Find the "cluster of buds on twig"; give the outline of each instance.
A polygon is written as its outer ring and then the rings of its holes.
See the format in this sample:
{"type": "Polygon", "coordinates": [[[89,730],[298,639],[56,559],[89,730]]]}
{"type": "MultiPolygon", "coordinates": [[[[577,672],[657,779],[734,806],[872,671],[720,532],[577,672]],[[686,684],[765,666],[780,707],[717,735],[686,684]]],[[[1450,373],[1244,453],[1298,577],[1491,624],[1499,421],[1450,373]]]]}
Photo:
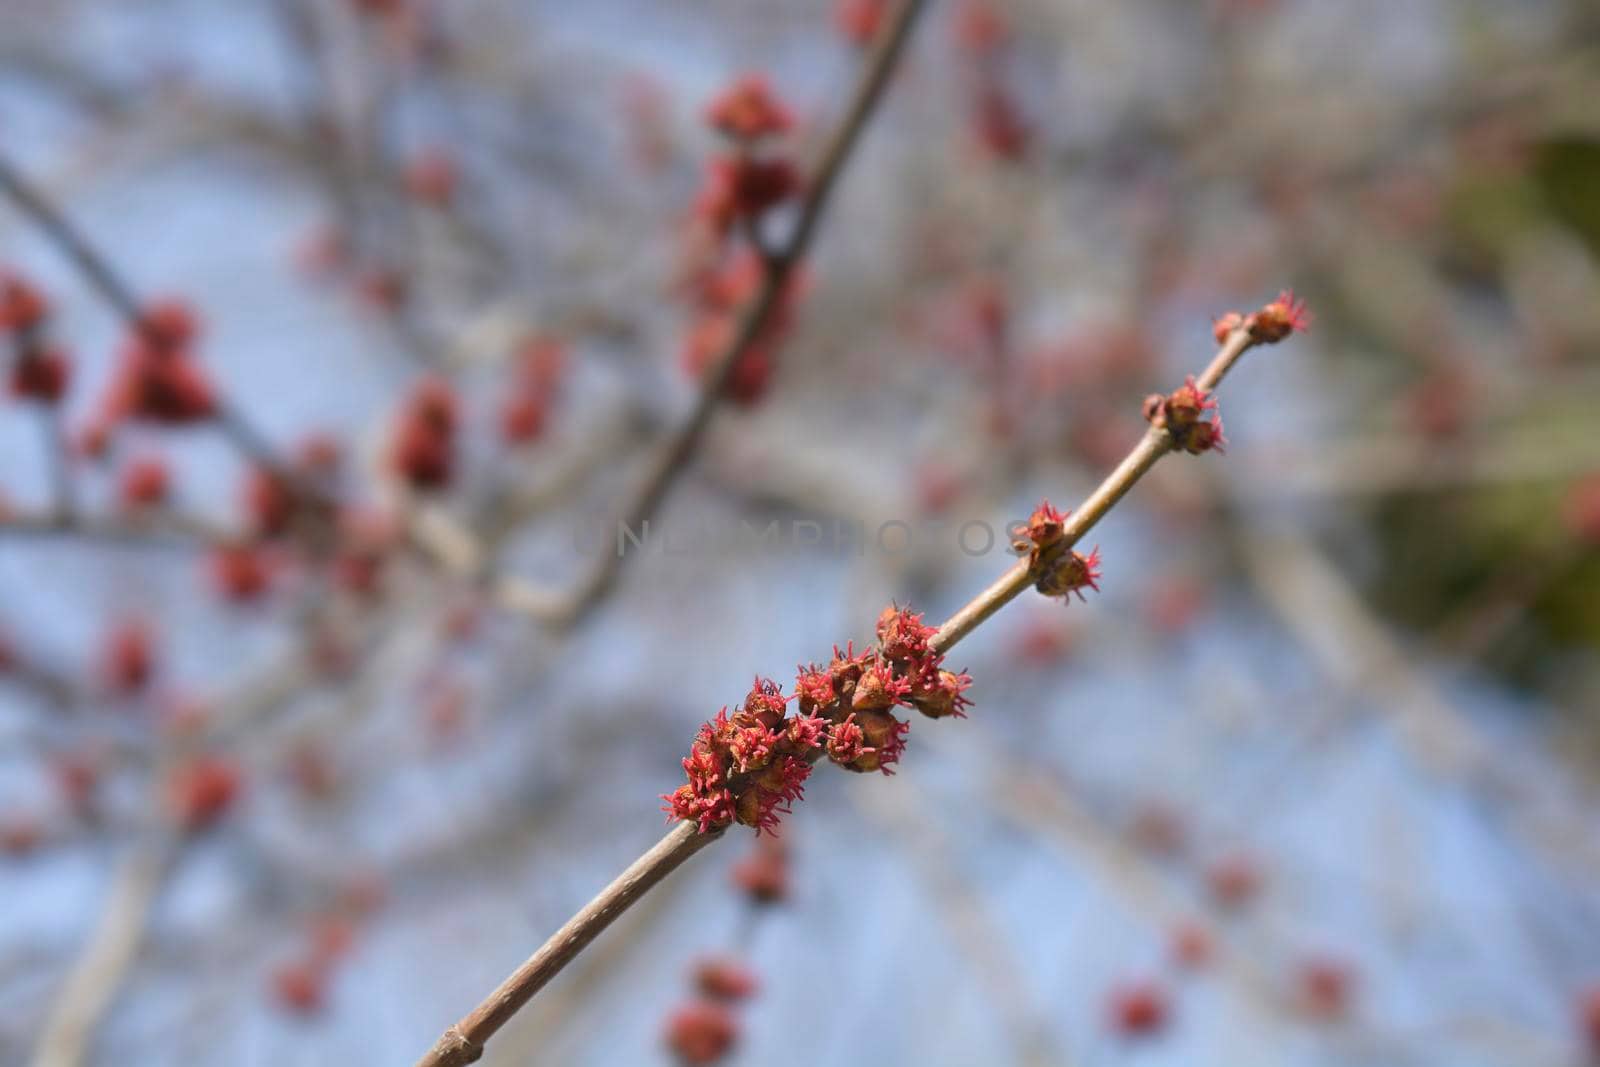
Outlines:
{"type": "Polygon", "coordinates": [[[990,157],[999,161],[1014,162],[1024,157],[1029,147],[1033,132],[1003,74],[1002,68],[1012,39],[1011,26],[992,0],[968,0],[953,10],[955,46],[971,67],[970,126],[974,142],[990,157]]]}
{"type": "MultiPolygon", "coordinates": [[[[681,361],[686,373],[699,380],[736,336],[740,312],[758,290],[772,259],[760,232],[765,214],[801,193],[800,170],[775,142],[794,127],[793,112],[775,95],[765,76],[750,74],[740,78],[713,99],[706,111],[706,122],[729,143],[729,149],[711,159],[693,210],[702,247],[691,269],[687,290],[695,316],[686,334],[681,361]],[[737,233],[747,239],[744,248],[731,241],[737,233]]],[[[760,334],[735,364],[727,392],[737,402],[748,406],[762,399],[771,377],[774,352],[789,329],[789,314],[799,286],[787,284],[776,309],[766,317],[760,334]]]]}
{"type": "Polygon", "coordinates": [[[193,352],[199,333],[199,321],[194,311],[182,301],[166,300],[150,304],[122,347],[100,415],[99,425],[107,430],[127,419],[167,426],[186,426],[205,421],[217,415],[218,405],[214,387],[193,352]]]}
{"type": "Polygon", "coordinates": [[[1221,418],[1216,413],[1217,401],[1210,392],[1198,386],[1191,374],[1182,386],[1167,395],[1150,394],[1143,403],[1143,415],[1151,425],[1167,431],[1177,447],[1192,455],[1214,450],[1220,453],[1224,451],[1226,442],[1221,418]]]}
{"type": "MultiPolygon", "coordinates": [[[[752,970],[733,956],[723,955],[700,958],[690,970],[695,997],[668,1016],[665,1035],[667,1047],[684,1067],[699,1067],[720,1062],[733,1051],[739,1039],[740,1021],[734,1009],[759,991],[759,981],[752,970]]],[[[751,921],[757,921],[770,907],[786,900],[789,890],[789,856],[785,841],[769,833],[756,836],[751,852],[731,869],[731,881],[749,906],[751,921]]],[[[746,939],[754,927],[745,927],[746,939]]]]}
{"type": "Polygon", "coordinates": [[[455,468],[456,437],[459,425],[459,404],[454,388],[443,379],[430,377],[418,383],[405,400],[396,423],[390,445],[390,463],[392,471],[413,489],[436,490],[447,488],[453,479],[455,468]]]}
{"type": "MultiPolygon", "coordinates": [[[[697,315],[684,337],[680,360],[685,373],[696,380],[701,379],[724,350],[732,343],[739,327],[739,313],[757,293],[767,268],[761,257],[747,248],[730,254],[717,266],[707,269],[694,285],[689,297],[697,315]]],[[[776,351],[792,327],[795,308],[804,284],[800,276],[792,273],[757,335],[734,365],[726,393],[734,402],[747,406],[757,404],[765,395],[773,374],[776,351]]]]}
{"type": "Polygon", "coordinates": [[[13,350],[9,379],[10,391],[17,398],[48,405],[56,404],[64,395],[70,374],[70,363],[62,350],[48,343],[45,334],[51,307],[41,291],[20,275],[5,273],[0,275],[0,333],[10,336],[13,350]]]}
{"type": "Polygon", "coordinates": [[[1213,320],[1213,334],[1218,344],[1223,344],[1237,329],[1246,328],[1252,341],[1259,344],[1272,344],[1282,341],[1296,332],[1304,332],[1311,325],[1311,316],[1304,300],[1297,298],[1292,290],[1287,289],[1280,292],[1277,298],[1249,316],[1238,311],[1230,311],[1213,320]]]}
{"type": "Polygon", "coordinates": [[[696,213],[718,236],[725,236],[736,224],[753,221],[800,191],[800,172],[786,154],[771,149],[770,142],[793,129],[794,117],[789,108],[775,96],[765,76],[750,74],[740,78],[711,101],[706,113],[707,123],[731,142],[731,151],[712,157],[696,207],[696,213]]]}
{"type": "Polygon", "coordinates": [[[166,798],[170,814],[179,827],[189,833],[198,833],[214,825],[233,808],[243,789],[242,773],[236,761],[221,755],[203,754],[192,757],[171,771],[166,782],[166,798]]]}
{"type": "Polygon", "coordinates": [[[1068,598],[1073,594],[1084,600],[1083,588],[1097,590],[1101,561],[1098,547],[1086,555],[1073,549],[1066,536],[1065,525],[1069,512],[1058,511],[1045,499],[1031,515],[1019,538],[1013,544],[1013,549],[1028,556],[1030,572],[1037,590],[1046,596],[1068,598]]]}
{"type": "Polygon", "coordinates": [[[868,46],[878,35],[889,12],[891,0],[836,0],[833,16],[836,29],[850,43],[860,47],[868,46]]]}
{"type": "Polygon", "coordinates": [[[564,375],[566,364],[566,348],[559,340],[533,335],[522,342],[514,355],[509,384],[500,412],[500,429],[503,440],[513,446],[531,444],[542,436],[564,375]]]}
{"type": "Polygon", "coordinates": [[[382,886],[359,879],[344,888],[330,908],[312,917],[302,938],[302,945],[294,956],[279,964],[270,974],[270,991],[277,1006],[291,1015],[307,1018],[320,1014],[327,1008],[329,986],[338,968],[355,949],[361,927],[381,902],[382,886]]]}
{"type": "Polygon", "coordinates": [[[785,696],[773,681],[759,678],[741,707],[730,717],[725,709],[703,726],[683,764],[689,782],[664,798],[669,818],[695,822],[704,833],[719,830],[735,822],[769,832],[801,794],[814,762],[824,757],[851,771],[891,773],[903,750],[910,723],[894,715],[895,707],[915,708],[933,719],[963,714],[970,676],[943,669],[942,656],[929,645],[936,629],[923,624],[919,614],[893,607],[884,610],[877,624],[878,648],[860,653],[836,648],[829,664],[800,668],[793,695],[785,696]],[[791,699],[796,713],[786,714],[791,699]]]}
{"type": "Polygon", "coordinates": [[[696,997],[669,1015],[665,1035],[667,1046],[679,1062],[687,1067],[702,1067],[719,1062],[733,1050],[739,1035],[739,1021],[735,1011],[737,1005],[753,996],[759,990],[759,982],[753,971],[735,959],[720,956],[703,958],[695,963],[691,975],[696,997]]]}

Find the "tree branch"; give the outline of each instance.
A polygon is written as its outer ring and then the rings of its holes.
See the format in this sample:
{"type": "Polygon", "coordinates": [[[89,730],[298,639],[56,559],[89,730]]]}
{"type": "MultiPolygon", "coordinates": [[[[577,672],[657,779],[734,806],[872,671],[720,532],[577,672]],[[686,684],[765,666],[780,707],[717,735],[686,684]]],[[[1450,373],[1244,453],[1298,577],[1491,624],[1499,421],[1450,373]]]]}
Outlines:
{"type": "MultiPolygon", "coordinates": [[[[701,834],[693,824],[678,823],[664,838],[586,905],[469,1015],[445,1032],[433,1049],[418,1062],[417,1067],[453,1067],[474,1062],[482,1055],[484,1042],[614,919],[643,893],[722,833],[701,834]]],[[[1065,521],[1065,546],[1070,547],[1083,537],[1175,443],[1167,430],[1152,427],[1121,463],[1065,521]]],[[[1020,561],[946,621],[929,643],[937,652],[945,652],[1033,584],[1028,561],[1020,561]]],[[[1258,343],[1243,325],[1228,336],[1196,384],[1208,391],[1216,387],[1245,351],[1258,343]]]]}

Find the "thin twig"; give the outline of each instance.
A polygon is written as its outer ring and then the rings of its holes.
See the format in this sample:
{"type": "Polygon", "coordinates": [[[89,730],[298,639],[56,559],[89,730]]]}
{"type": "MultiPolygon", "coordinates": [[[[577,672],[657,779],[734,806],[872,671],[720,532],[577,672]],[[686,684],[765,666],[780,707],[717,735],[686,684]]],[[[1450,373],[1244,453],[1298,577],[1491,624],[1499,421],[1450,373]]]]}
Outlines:
{"type": "Polygon", "coordinates": [[[419,1067],[450,1067],[474,1062],[482,1056],[484,1043],[619,915],[690,857],[720,837],[720,833],[702,834],[694,824],[680,822],[565,924],[538,951],[504,981],[479,1006],[444,1033],[436,1044],[419,1062],[419,1067]]]}
{"type": "Polygon", "coordinates": [[[135,843],[114,879],[99,927],[68,977],[43,1028],[33,1061],[34,1067],[76,1067],[86,1060],[95,1030],[114,999],[139,951],[154,903],[164,887],[180,853],[179,838],[167,826],[154,829],[146,840],[135,843]]]}
{"type": "MultiPolygon", "coordinates": [[[[482,1055],[484,1041],[644,891],[721,834],[700,834],[692,824],[678,823],[662,840],[584,907],[472,1013],[450,1029],[416,1067],[453,1067],[474,1062],[482,1055]]],[[[1077,543],[1161,457],[1175,447],[1168,431],[1152,427],[1122,462],[1070,516],[1065,525],[1066,546],[1077,543]]],[[[944,623],[929,644],[942,654],[1031,585],[1033,579],[1027,562],[1019,562],[944,623]]],[[[1243,354],[1256,343],[1242,327],[1228,336],[1197,383],[1203,390],[1213,390],[1243,354]]]]}

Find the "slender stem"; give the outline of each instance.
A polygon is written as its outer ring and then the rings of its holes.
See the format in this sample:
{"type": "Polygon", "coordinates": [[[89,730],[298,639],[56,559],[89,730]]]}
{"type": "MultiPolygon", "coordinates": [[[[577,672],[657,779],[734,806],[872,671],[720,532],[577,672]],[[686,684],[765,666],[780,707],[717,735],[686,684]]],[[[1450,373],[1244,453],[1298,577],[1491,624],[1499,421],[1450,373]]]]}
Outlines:
{"type": "MultiPolygon", "coordinates": [[[[681,822],[584,907],[467,1017],[448,1030],[416,1067],[451,1067],[474,1062],[482,1055],[484,1042],[618,915],[673,870],[721,834],[700,834],[695,825],[681,822]]],[[[1152,428],[1066,521],[1066,544],[1070,546],[1088,532],[1174,444],[1166,430],[1152,428]]],[[[1027,561],[1020,561],[948,619],[929,642],[936,651],[945,652],[1033,583],[1027,561]]],[[[1214,389],[1243,354],[1255,343],[1243,328],[1228,336],[1196,384],[1206,390],[1214,389]]]]}
{"type": "Polygon", "coordinates": [[[76,1067],[89,1059],[94,1031],[113,1002],[137,956],[149,924],[150,915],[174,867],[180,851],[178,838],[165,827],[134,845],[113,882],[99,926],[66,981],[51,1013],[45,1018],[33,1061],[34,1067],[76,1067]]]}
{"type": "MultiPolygon", "coordinates": [[[[1152,427],[1118,466],[1084,502],[1068,516],[1064,529],[1066,547],[1074,545],[1092,528],[1173,445],[1170,435],[1164,430],[1152,427]]],[[[1020,561],[946,621],[931,640],[930,645],[940,653],[947,651],[979,625],[1033,584],[1027,561],[1020,561]]],[[[1215,388],[1239,359],[1254,343],[1247,331],[1240,329],[1229,336],[1197,381],[1199,388],[1209,391],[1215,388]]]]}
{"type": "Polygon", "coordinates": [[[418,1063],[418,1067],[451,1067],[474,1062],[482,1056],[485,1042],[624,911],[689,858],[718,838],[721,834],[701,834],[693,823],[679,823],[569,920],[548,941],[500,985],[480,1005],[442,1035],[437,1043],[418,1063]]]}

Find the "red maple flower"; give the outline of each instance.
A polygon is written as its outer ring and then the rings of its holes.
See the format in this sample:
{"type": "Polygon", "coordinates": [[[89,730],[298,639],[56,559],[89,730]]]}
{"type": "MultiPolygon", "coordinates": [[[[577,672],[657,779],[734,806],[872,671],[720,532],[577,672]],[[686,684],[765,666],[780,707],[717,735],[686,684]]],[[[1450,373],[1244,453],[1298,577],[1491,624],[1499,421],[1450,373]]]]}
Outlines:
{"type": "Polygon", "coordinates": [[[1210,392],[1198,386],[1193,376],[1188,376],[1182,386],[1165,396],[1154,394],[1147,396],[1143,404],[1143,416],[1155,427],[1167,430],[1176,446],[1194,456],[1212,450],[1223,452],[1226,444],[1221,417],[1214,414],[1218,402],[1210,392]]]}
{"type": "Polygon", "coordinates": [[[178,298],[164,298],[150,302],[145,306],[140,323],[140,333],[152,346],[170,351],[186,350],[198,337],[200,331],[199,316],[188,302],[178,298]]]}
{"type": "Polygon", "coordinates": [[[668,1019],[665,1038],[667,1046],[680,1063],[688,1067],[703,1067],[723,1059],[733,1048],[739,1036],[739,1026],[736,1018],[726,1006],[713,1001],[702,1000],[687,1004],[674,1012],[668,1019]]]}
{"type": "Polygon", "coordinates": [[[327,968],[322,961],[305,960],[284,964],[273,972],[271,986],[274,998],[280,1007],[297,1016],[312,1016],[320,1013],[326,1007],[327,968]]]}
{"type": "Polygon", "coordinates": [[[456,436],[459,419],[457,398],[454,389],[441,378],[426,378],[415,386],[403,404],[390,444],[390,464],[395,473],[414,488],[421,490],[436,490],[448,487],[454,474],[456,436]]]}
{"type": "Polygon", "coordinates": [[[709,957],[697,962],[693,970],[694,983],[700,993],[714,1000],[729,1002],[747,999],[758,991],[760,982],[754,972],[736,960],[723,957],[709,957]]]}
{"type": "Polygon", "coordinates": [[[1296,298],[1292,290],[1285,289],[1271,302],[1249,317],[1246,324],[1252,339],[1257,342],[1269,344],[1281,341],[1298,331],[1302,332],[1310,329],[1311,317],[1305,301],[1296,298]]]}
{"type": "Polygon", "coordinates": [[[835,649],[828,667],[799,667],[794,695],[785,695],[775,682],[758,676],[738,711],[730,715],[725,708],[701,727],[682,764],[687,783],[662,798],[669,818],[693,822],[705,833],[736,822],[769,832],[802,794],[813,764],[822,755],[850,771],[891,773],[903,750],[910,724],[891,713],[896,706],[915,706],[933,718],[962,714],[969,675],[945,670],[931,642],[937,631],[912,610],[891,606],[880,615],[877,626],[879,648],[857,654],[851,644],[835,649]]]}
{"type": "Polygon", "coordinates": [[[146,456],[133,458],[121,469],[118,485],[118,498],[123,507],[133,511],[165,504],[171,492],[171,475],[165,460],[158,456],[146,456]]]}
{"type": "Polygon", "coordinates": [[[972,133],[978,145],[993,159],[1006,162],[1014,162],[1024,157],[1032,139],[1032,131],[1014,96],[999,84],[989,83],[978,92],[972,119],[972,133]]]}
{"type": "Polygon", "coordinates": [[[1589,988],[1580,994],[1578,1005],[1579,1023],[1591,1054],[1600,1058],[1600,983],[1589,988]]]}
{"type": "Polygon", "coordinates": [[[1010,35],[1010,27],[992,0],[966,0],[955,12],[954,25],[956,45],[963,51],[980,58],[993,53],[1006,43],[1010,35]]]}
{"type": "Polygon", "coordinates": [[[942,669],[937,671],[932,681],[921,681],[911,693],[910,701],[917,709],[930,718],[965,717],[965,708],[971,705],[971,701],[963,694],[973,681],[966,672],[954,672],[942,669]]]}
{"type": "Polygon", "coordinates": [[[152,679],[156,670],[155,641],[153,630],[147,622],[139,618],[127,618],[117,623],[107,636],[102,656],[102,673],[109,687],[118,695],[131,696],[144,689],[152,679]]]}
{"type": "Polygon", "coordinates": [[[18,354],[11,368],[10,391],[17,399],[30,400],[49,405],[57,404],[64,395],[70,378],[71,364],[64,352],[58,348],[28,347],[18,354]]]}
{"type": "Polygon", "coordinates": [[[25,856],[35,850],[44,839],[43,828],[37,817],[26,815],[13,815],[7,817],[0,825],[0,852],[13,857],[25,856]]]}
{"type": "Polygon", "coordinates": [[[1171,1012],[1170,1000],[1165,990],[1154,982],[1147,981],[1127,984],[1116,989],[1111,994],[1108,1010],[1110,1025],[1117,1034],[1129,1037],[1144,1037],[1160,1032],[1167,1025],[1171,1012]]]}
{"type": "Polygon", "coordinates": [[[1205,875],[1211,894],[1218,904],[1226,908],[1240,908],[1252,901],[1261,891],[1263,878],[1260,868],[1247,853],[1232,853],[1222,857],[1211,864],[1205,875]]]}
{"type": "Polygon", "coordinates": [[[782,840],[772,835],[764,835],[757,838],[752,852],[733,866],[731,875],[736,887],[750,897],[753,904],[766,905],[780,902],[789,895],[787,847],[782,840]]]}
{"type": "Polygon", "coordinates": [[[1211,961],[1215,948],[1211,934],[1205,927],[1193,922],[1185,922],[1176,927],[1171,934],[1171,953],[1174,960],[1178,965],[1187,969],[1196,969],[1204,966],[1211,961]]]}
{"type": "Polygon", "coordinates": [[[418,152],[406,165],[404,173],[405,186],[410,195],[419,202],[438,207],[447,207],[454,198],[459,182],[459,174],[454,155],[439,147],[430,147],[418,152]]]}
{"type": "MultiPolygon", "coordinates": [[[[738,326],[736,318],[729,314],[714,314],[700,318],[690,329],[685,339],[680,361],[685,374],[697,381],[703,379],[713,364],[732,342],[738,326]]],[[[726,391],[727,396],[742,407],[752,407],[765,397],[775,369],[767,342],[773,328],[770,322],[763,331],[763,336],[749,346],[738,358],[732,369],[726,391]]]]}
{"type": "Polygon", "coordinates": [[[277,537],[287,532],[293,520],[295,509],[295,497],[292,490],[277,473],[264,467],[257,466],[250,469],[246,474],[242,492],[242,501],[246,520],[253,535],[264,538],[277,537]]]}
{"type": "Polygon", "coordinates": [[[217,402],[211,381],[186,347],[175,340],[192,338],[195,325],[181,305],[156,305],[151,311],[145,329],[128,340],[119,354],[105,408],[105,420],[112,424],[124,418],[180,427],[208,419],[216,414],[217,402]]]}
{"type": "Polygon", "coordinates": [[[259,546],[246,543],[220,546],[212,552],[210,561],[211,575],[219,593],[225,598],[236,603],[245,603],[257,600],[269,590],[273,573],[272,562],[259,546]]]}
{"type": "Polygon", "coordinates": [[[786,159],[734,155],[713,157],[708,163],[703,182],[694,202],[693,213],[718,237],[726,235],[738,221],[757,218],[798,193],[802,185],[800,173],[793,163],[786,159]]]}
{"type": "Polygon", "coordinates": [[[230,759],[213,755],[202,755],[192,759],[172,772],[167,783],[168,802],[176,819],[188,831],[197,832],[213,825],[232,808],[242,790],[242,776],[238,765],[230,759]]]}
{"type": "Polygon", "coordinates": [[[889,9],[888,0],[837,0],[834,9],[834,24],[840,34],[853,44],[863,46],[871,43],[878,35],[889,9]]]}
{"type": "Polygon", "coordinates": [[[1226,312],[1212,320],[1212,333],[1217,344],[1222,344],[1237,330],[1246,324],[1247,318],[1240,312],[1235,310],[1226,312]]]}
{"type": "Polygon", "coordinates": [[[2,272],[0,276],[0,329],[22,335],[29,334],[38,329],[50,315],[50,303],[39,289],[20,275],[10,272],[2,272]]]}
{"type": "Polygon", "coordinates": [[[741,76],[715,97],[707,107],[706,116],[708,122],[714,129],[735,140],[746,142],[787,132],[794,124],[793,113],[776,97],[765,75],[751,73],[741,76]]]}
{"type": "Polygon", "coordinates": [[[1081,600],[1085,599],[1082,590],[1088,588],[1098,591],[1100,557],[1098,547],[1085,555],[1067,546],[1065,526],[1067,514],[1055,509],[1046,499],[1032,514],[1023,529],[1023,536],[1012,546],[1019,551],[1027,551],[1036,590],[1048,596],[1066,598],[1075,593],[1081,600]]]}
{"type": "Polygon", "coordinates": [[[1321,1021],[1338,1021],[1348,1012],[1354,984],[1354,974],[1348,966],[1339,960],[1322,957],[1316,957],[1303,961],[1298,967],[1296,981],[1300,1006],[1309,1015],[1321,1021]]]}

